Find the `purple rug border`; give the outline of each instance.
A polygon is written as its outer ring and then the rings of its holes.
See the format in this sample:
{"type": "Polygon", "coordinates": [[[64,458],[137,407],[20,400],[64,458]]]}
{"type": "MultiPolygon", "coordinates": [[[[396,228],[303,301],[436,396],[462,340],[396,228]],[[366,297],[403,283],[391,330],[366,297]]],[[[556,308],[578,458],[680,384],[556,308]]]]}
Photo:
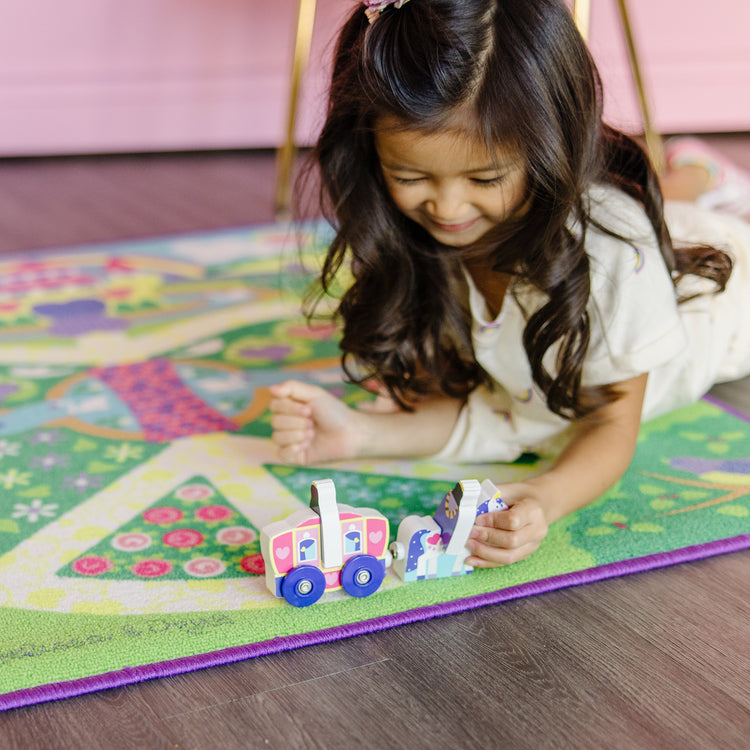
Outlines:
{"type": "Polygon", "coordinates": [[[708,394],[701,399],[719,407],[724,411],[741,420],[750,423],[750,415],[747,414],[728,404],[722,400],[712,395],[708,394]]]}
{"type": "Polygon", "coordinates": [[[248,645],[231,647],[217,651],[119,670],[99,675],[24,689],[0,696],[0,711],[68,698],[163,677],[172,676],[290,650],[380,631],[395,627],[530,596],[546,593],[565,588],[694,561],[750,548],[750,533],[730,538],[620,561],[534,581],[483,594],[388,615],[364,621],[303,634],[281,637],[248,645]]]}

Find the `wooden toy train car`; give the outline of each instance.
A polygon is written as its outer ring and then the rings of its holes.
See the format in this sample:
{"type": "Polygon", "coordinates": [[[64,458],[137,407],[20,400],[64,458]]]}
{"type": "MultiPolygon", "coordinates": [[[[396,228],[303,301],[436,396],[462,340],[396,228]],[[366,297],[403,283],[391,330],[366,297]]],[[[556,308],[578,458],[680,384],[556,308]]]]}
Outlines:
{"type": "Polygon", "coordinates": [[[261,550],[265,561],[267,586],[271,592],[296,606],[307,606],[316,602],[325,591],[343,588],[349,594],[356,597],[369,596],[380,587],[392,557],[388,549],[389,533],[389,521],[376,510],[337,504],[335,486],[331,479],[323,479],[312,483],[310,508],[295,512],[282,521],[268,525],[261,530],[261,550]]]}
{"type": "Polygon", "coordinates": [[[452,490],[446,494],[432,517],[407,516],[400,523],[396,540],[390,547],[393,559],[392,569],[403,581],[408,582],[429,578],[438,578],[465,574],[472,571],[473,567],[464,563],[469,554],[465,546],[477,516],[489,512],[507,509],[507,505],[502,501],[499,489],[487,478],[481,485],[477,480],[465,480],[458,482],[452,490]]]}
{"type": "Polygon", "coordinates": [[[492,481],[462,480],[442,499],[433,517],[407,516],[399,525],[396,541],[388,547],[389,525],[386,517],[372,508],[357,508],[337,503],[334,483],[329,478],[312,482],[310,508],[298,511],[281,521],[267,525],[261,531],[261,550],[265,562],[267,587],[275,595],[300,608],[315,603],[326,590],[342,589],[352,596],[365,597],[377,591],[384,579],[387,568],[393,563],[393,570],[404,582],[466,574],[474,569],[465,563],[469,553],[465,546],[476,517],[483,513],[508,509],[492,481]]]}

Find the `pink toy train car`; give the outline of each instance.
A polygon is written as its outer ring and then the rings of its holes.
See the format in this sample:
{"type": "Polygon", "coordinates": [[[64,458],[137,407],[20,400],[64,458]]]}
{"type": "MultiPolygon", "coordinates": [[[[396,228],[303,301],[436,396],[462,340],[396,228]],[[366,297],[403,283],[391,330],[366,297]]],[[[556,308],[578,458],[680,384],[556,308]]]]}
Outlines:
{"type": "Polygon", "coordinates": [[[337,504],[335,486],[331,479],[323,479],[312,483],[310,508],[298,511],[281,521],[267,525],[261,532],[261,548],[266,568],[266,584],[271,592],[295,606],[302,607],[315,603],[326,590],[344,589],[348,594],[357,597],[369,596],[380,587],[392,557],[388,549],[389,533],[389,521],[376,510],[337,504]]]}

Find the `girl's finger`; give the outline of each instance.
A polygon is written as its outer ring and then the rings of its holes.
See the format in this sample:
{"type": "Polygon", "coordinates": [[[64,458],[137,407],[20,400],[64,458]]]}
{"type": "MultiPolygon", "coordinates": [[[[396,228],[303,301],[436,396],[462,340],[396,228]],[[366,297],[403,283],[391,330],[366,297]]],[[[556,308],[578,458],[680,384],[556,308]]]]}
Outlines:
{"type": "Polygon", "coordinates": [[[512,549],[516,549],[526,544],[529,540],[525,538],[517,532],[487,527],[474,527],[470,533],[469,540],[489,548],[512,549]]]}
{"type": "Polygon", "coordinates": [[[311,409],[308,404],[299,402],[289,399],[272,399],[269,404],[269,410],[275,414],[287,414],[308,417],[311,413],[311,409]]]}
{"type": "Polygon", "coordinates": [[[272,395],[278,398],[287,398],[296,401],[305,403],[310,401],[323,395],[328,395],[326,391],[318,386],[294,380],[290,380],[280,384],[270,386],[269,389],[272,395]]]}
{"type": "Polygon", "coordinates": [[[295,415],[291,415],[279,413],[276,413],[271,416],[270,424],[274,430],[304,430],[313,429],[314,425],[312,421],[308,418],[295,415]]]}
{"type": "Polygon", "coordinates": [[[286,447],[295,445],[305,447],[309,444],[311,436],[309,430],[282,430],[273,432],[272,441],[275,445],[282,447],[286,447]]]}
{"type": "Polygon", "coordinates": [[[475,542],[468,546],[473,554],[466,559],[466,563],[478,568],[486,568],[512,564],[526,558],[539,548],[539,541],[530,542],[516,549],[500,548],[475,542]]]}
{"type": "Polygon", "coordinates": [[[307,463],[306,456],[306,449],[295,445],[293,446],[280,448],[278,452],[279,457],[282,462],[296,464],[303,464],[307,463]]]}
{"type": "Polygon", "coordinates": [[[518,508],[511,506],[508,510],[491,512],[483,514],[476,518],[475,525],[479,527],[499,529],[509,531],[517,531],[524,527],[528,522],[522,508],[518,508]]]}

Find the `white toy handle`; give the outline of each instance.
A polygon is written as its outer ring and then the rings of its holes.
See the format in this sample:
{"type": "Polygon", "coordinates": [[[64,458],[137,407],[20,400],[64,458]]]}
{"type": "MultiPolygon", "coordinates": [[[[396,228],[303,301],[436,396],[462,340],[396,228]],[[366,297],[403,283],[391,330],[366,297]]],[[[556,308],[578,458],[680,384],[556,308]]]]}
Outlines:
{"type": "Polygon", "coordinates": [[[341,529],[334,482],[330,479],[312,481],[310,508],[320,516],[321,544],[321,560],[323,569],[340,568],[343,563],[343,555],[341,529]]]}

